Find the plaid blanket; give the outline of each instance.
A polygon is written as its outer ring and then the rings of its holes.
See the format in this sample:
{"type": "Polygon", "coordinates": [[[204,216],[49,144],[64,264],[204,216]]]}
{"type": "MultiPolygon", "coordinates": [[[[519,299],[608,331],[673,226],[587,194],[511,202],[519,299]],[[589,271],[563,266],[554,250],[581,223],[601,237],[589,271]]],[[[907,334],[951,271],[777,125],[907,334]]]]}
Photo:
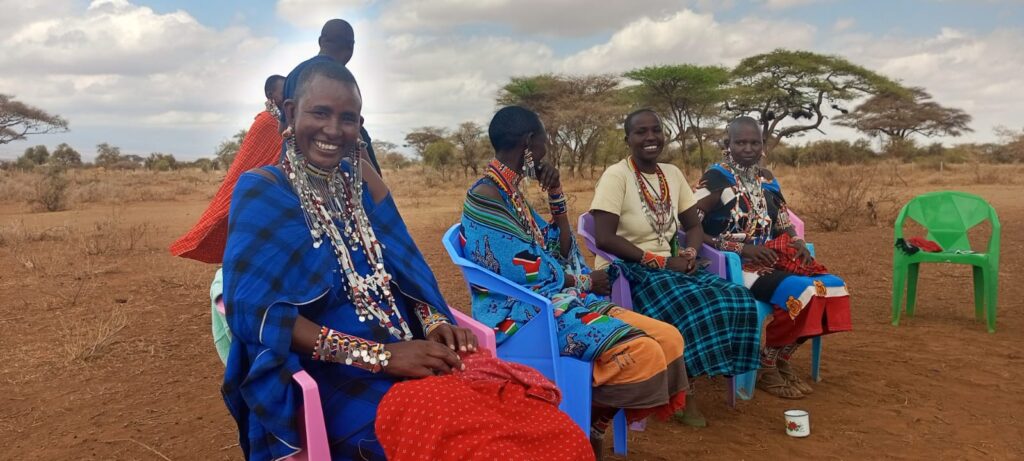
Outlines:
{"type": "Polygon", "coordinates": [[[649,268],[640,264],[618,260],[609,267],[609,276],[613,280],[622,274],[629,281],[634,310],[639,313],[677,326],[683,336],[685,344],[684,356],[689,376],[738,375],[758,368],[760,348],[756,304],[749,290],[701,269],[692,274],[649,268]]]}

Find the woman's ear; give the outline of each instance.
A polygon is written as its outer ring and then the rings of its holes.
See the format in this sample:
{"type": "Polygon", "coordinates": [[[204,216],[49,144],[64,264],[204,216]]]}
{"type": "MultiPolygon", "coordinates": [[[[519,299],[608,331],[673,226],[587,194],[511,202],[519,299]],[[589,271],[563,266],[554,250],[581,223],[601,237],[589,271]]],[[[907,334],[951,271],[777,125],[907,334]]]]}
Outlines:
{"type": "MultiPolygon", "coordinates": [[[[296,103],[294,99],[285,100],[283,106],[285,118],[284,131],[294,127],[295,123],[296,103]]],[[[294,131],[293,129],[290,131],[294,131]]]]}

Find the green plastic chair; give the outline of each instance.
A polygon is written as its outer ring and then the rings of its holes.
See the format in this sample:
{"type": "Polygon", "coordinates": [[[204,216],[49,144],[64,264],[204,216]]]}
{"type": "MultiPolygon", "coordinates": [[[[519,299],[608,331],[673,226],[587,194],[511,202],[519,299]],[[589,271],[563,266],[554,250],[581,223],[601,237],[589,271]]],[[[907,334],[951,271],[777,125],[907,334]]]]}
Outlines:
{"type": "Polygon", "coordinates": [[[935,253],[920,251],[912,255],[907,255],[898,249],[894,250],[893,269],[892,325],[898,326],[901,314],[901,308],[904,286],[907,290],[906,312],[908,317],[913,317],[920,263],[943,263],[966,264],[973,266],[975,313],[977,321],[982,321],[984,309],[989,334],[995,332],[999,266],[1000,240],[1000,223],[994,209],[979,196],[950,190],[923,194],[914,198],[902,208],[895,222],[895,239],[903,238],[903,221],[908,217],[927,228],[927,238],[938,243],[944,251],[935,253]],[[983,253],[973,251],[968,238],[968,230],[986,220],[991,221],[991,231],[987,251],[983,253]]]}

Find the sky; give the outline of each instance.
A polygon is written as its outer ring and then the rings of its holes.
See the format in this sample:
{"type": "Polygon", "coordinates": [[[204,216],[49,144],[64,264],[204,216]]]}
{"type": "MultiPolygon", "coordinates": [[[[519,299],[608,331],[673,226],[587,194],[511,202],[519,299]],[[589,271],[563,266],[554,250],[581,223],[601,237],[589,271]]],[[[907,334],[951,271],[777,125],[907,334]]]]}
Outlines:
{"type": "MultiPolygon", "coordinates": [[[[319,30],[325,20],[336,17],[351,21],[356,33],[355,55],[349,66],[363,87],[365,124],[373,138],[401,144],[406,133],[420,126],[454,127],[465,120],[485,124],[496,109],[495,96],[510,77],[546,73],[615,73],[649,65],[685,63],[733,66],[745,57],[783,47],[838,55],[908,85],[924,87],[940,104],[960,108],[973,115],[972,134],[942,142],[985,142],[997,140],[992,128],[1001,125],[1020,130],[1024,123],[1024,0],[648,0],[644,2],[580,0],[191,0],[0,0],[0,92],[69,119],[71,131],[0,145],[0,159],[13,159],[31,145],[67,142],[89,160],[95,155],[95,145],[107,141],[127,154],[170,153],[183,160],[211,156],[220,142],[249,125],[263,106],[262,81],[271,74],[285,75],[298,63],[316,54],[319,30]]],[[[855,139],[858,133],[825,123],[824,132],[807,138],[855,139]]]]}

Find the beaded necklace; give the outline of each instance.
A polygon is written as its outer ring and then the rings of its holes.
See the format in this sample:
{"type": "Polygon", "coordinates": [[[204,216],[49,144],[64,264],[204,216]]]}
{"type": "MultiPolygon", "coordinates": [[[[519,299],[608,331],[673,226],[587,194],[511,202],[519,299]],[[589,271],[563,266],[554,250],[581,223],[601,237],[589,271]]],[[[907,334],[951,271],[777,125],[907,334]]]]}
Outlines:
{"type": "Polygon", "coordinates": [[[357,149],[351,153],[352,172],[343,171],[339,166],[326,170],[309,163],[296,147],[294,137],[288,137],[285,157],[282,162],[282,166],[300,200],[301,207],[312,237],[314,248],[320,248],[324,237],[328,238],[339,265],[348,294],[355,307],[360,323],[373,318],[394,337],[403,340],[412,340],[413,336],[400,311],[395,308],[395,299],[390,286],[392,276],[386,271],[383,260],[383,245],[376,237],[361,201],[363,192],[361,166],[357,149]],[[370,267],[370,273],[364,276],[358,272],[351,253],[362,250],[370,267]],[[338,222],[343,223],[344,227],[339,229],[338,222]]]}
{"type": "Polygon", "coordinates": [[[266,111],[270,113],[274,118],[279,119],[281,118],[281,114],[280,110],[277,106],[272,100],[269,99],[265,101],[266,111]]]}
{"type": "Polygon", "coordinates": [[[642,209],[646,217],[657,237],[659,245],[663,245],[666,241],[671,241],[672,235],[677,229],[677,217],[673,211],[670,191],[668,182],[660,166],[656,166],[656,173],[659,184],[657,196],[655,195],[653,186],[638,168],[633,157],[628,157],[628,165],[633,172],[636,185],[640,192],[642,209]]]}
{"type": "Polygon", "coordinates": [[[740,231],[746,234],[747,238],[756,243],[769,235],[772,221],[768,211],[767,202],[762,186],[760,177],[756,164],[749,167],[742,167],[729,157],[726,166],[733,174],[736,179],[737,199],[742,200],[745,207],[738,203],[732,208],[731,215],[735,230],[740,231]],[[737,228],[743,225],[743,229],[737,228]]]}
{"type": "Polygon", "coordinates": [[[485,175],[493,181],[509,198],[512,206],[516,213],[517,223],[524,232],[533,236],[535,242],[543,246],[545,241],[539,226],[534,218],[529,204],[520,189],[519,185],[523,179],[523,175],[517,173],[496,159],[488,163],[488,170],[485,175]]]}

